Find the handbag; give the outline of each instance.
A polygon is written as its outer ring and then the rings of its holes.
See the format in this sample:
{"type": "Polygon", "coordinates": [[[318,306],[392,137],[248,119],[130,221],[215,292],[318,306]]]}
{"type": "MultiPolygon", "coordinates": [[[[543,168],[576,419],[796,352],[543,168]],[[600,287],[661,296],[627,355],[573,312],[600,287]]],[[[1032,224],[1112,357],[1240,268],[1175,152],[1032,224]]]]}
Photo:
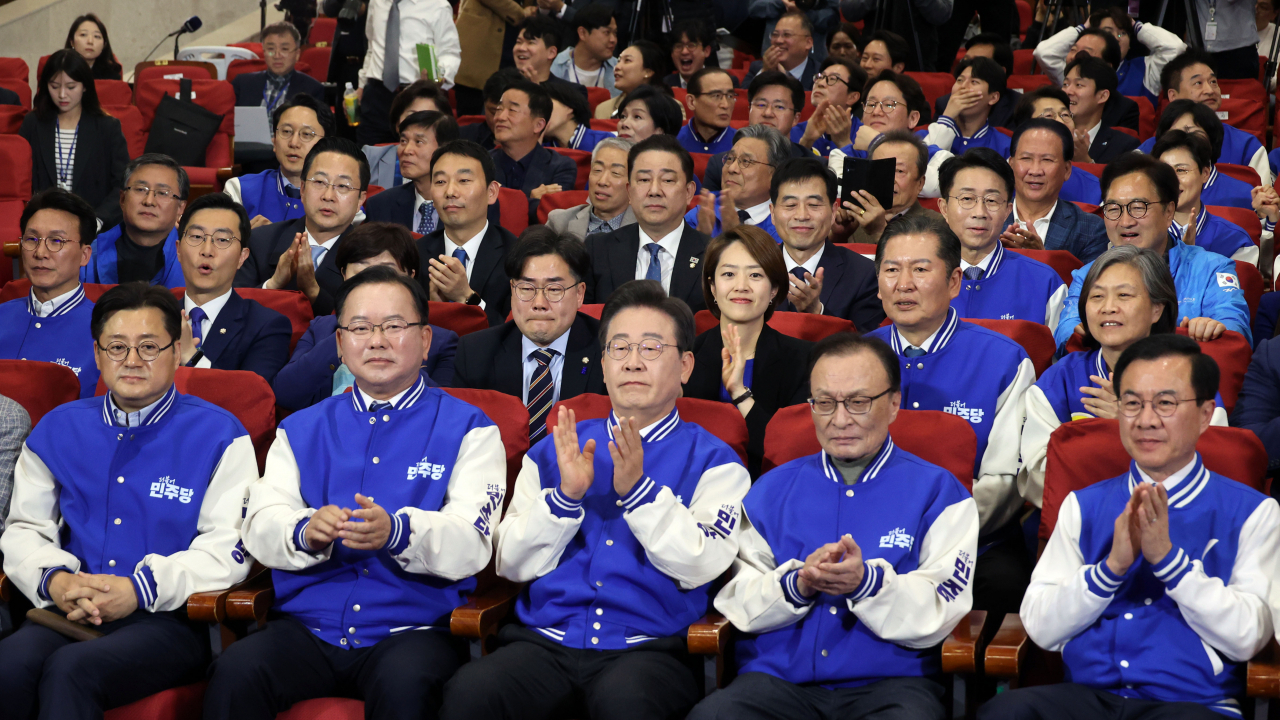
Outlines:
{"type": "Polygon", "coordinates": [[[224,117],[198,105],[192,99],[192,80],[184,77],[180,82],[179,98],[165,95],[158,104],[145,149],[145,153],[160,153],[172,158],[182,166],[193,167],[203,167],[205,160],[207,147],[218,130],[224,117]]]}

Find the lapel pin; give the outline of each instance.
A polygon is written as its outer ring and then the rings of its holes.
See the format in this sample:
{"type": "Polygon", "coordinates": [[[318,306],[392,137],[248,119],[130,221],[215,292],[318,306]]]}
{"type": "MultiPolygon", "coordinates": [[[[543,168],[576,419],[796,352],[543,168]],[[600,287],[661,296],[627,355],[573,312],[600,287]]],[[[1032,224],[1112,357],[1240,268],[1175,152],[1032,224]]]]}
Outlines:
{"type": "Polygon", "coordinates": [[[221,328],[219,332],[221,333],[219,334],[225,334],[226,332],[226,328],[221,328]]]}
{"type": "Polygon", "coordinates": [[[582,363],[584,364],[588,364],[589,362],[589,357],[583,357],[582,359],[582,363]]]}
{"type": "Polygon", "coordinates": [[[696,267],[697,263],[698,265],[699,258],[695,257],[691,257],[690,260],[690,264],[689,266],[691,269],[696,267]]]}

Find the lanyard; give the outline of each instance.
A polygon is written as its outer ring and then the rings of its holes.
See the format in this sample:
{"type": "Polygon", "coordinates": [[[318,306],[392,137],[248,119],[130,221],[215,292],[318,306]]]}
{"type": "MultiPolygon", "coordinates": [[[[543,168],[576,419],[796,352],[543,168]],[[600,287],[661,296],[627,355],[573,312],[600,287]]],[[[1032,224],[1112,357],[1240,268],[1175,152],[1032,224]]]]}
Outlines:
{"type": "Polygon", "coordinates": [[[269,113],[274,112],[275,107],[284,99],[291,84],[291,80],[285,84],[281,90],[273,96],[269,96],[268,93],[270,86],[270,82],[264,79],[264,83],[263,100],[269,113]]]}
{"type": "MultiPolygon", "coordinates": [[[[570,65],[573,70],[575,81],[580,85],[586,85],[581,81],[576,64],[570,54],[570,65]]],[[[601,83],[606,64],[602,62],[601,66],[593,85],[595,87],[602,87],[601,83]]]]}
{"type": "Polygon", "coordinates": [[[55,139],[57,147],[58,158],[60,162],[57,171],[59,178],[59,184],[67,187],[63,189],[70,190],[69,185],[71,174],[71,164],[74,160],[75,150],[78,140],[78,123],[72,140],[64,157],[62,149],[61,131],[55,121],[55,139]]]}

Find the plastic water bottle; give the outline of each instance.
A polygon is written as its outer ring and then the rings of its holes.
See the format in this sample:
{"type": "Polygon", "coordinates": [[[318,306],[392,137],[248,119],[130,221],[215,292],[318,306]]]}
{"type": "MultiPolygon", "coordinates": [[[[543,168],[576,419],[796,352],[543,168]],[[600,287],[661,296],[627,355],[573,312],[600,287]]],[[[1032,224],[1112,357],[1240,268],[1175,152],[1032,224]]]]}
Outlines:
{"type": "Polygon", "coordinates": [[[348,124],[353,127],[359,126],[359,100],[356,90],[349,81],[346,83],[343,98],[343,107],[347,117],[348,124]]]}

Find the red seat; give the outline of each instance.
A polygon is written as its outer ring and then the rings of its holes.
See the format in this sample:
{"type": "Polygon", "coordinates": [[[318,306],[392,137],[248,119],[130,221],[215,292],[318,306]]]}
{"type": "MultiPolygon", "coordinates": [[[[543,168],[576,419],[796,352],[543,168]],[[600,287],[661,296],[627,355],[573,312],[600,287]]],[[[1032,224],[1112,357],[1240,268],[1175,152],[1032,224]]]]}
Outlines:
{"type": "Polygon", "coordinates": [[[587,190],[567,190],[543,195],[538,206],[537,215],[539,223],[546,224],[549,213],[554,210],[570,208],[578,206],[586,203],[588,194],[587,190]]]}
{"type": "Polygon", "coordinates": [[[935,212],[939,212],[938,205],[939,198],[932,197],[930,198],[917,198],[921,205],[921,206],[928,210],[931,210],[935,212]]]}
{"type": "Polygon", "coordinates": [[[169,79],[175,79],[174,76],[196,80],[213,80],[217,78],[216,67],[207,62],[162,60],[140,63],[136,66],[134,75],[135,97],[138,89],[142,84],[154,80],[169,79]]]}
{"type": "Polygon", "coordinates": [[[484,115],[465,115],[457,117],[457,122],[460,127],[473,124],[478,124],[486,122],[486,119],[484,115]]]}
{"type": "Polygon", "coordinates": [[[589,125],[590,129],[611,132],[616,132],[618,123],[618,119],[591,119],[589,125]]]}
{"type": "Polygon", "coordinates": [[[934,109],[937,99],[952,92],[955,80],[951,73],[939,72],[909,72],[905,74],[918,82],[925,96],[929,108],[934,109]]]}
{"type": "Polygon", "coordinates": [[[58,406],[79,399],[81,391],[80,381],[70,368],[50,362],[19,360],[0,360],[0,394],[13,400],[23,407],[29,416],[33,428],[43,416],[58,406]]]}
{"type": "Polygon", "coordinates": [[[499,208],[502,227],[518,236],[528,227],[528,198],[522,191],[508,188],[501,188],[499,192],[499,208]]]}
{"type": "Polygon", "coordinates": [[[1097,215],[1099,206],[1094,204],[1080,201],[1070,201],[1086,213],[1097,215]]]}
{"type": "Polygon", "coordinates": [[[1030,49],[1019,49],[1014,51],[1014,63],[1013,70],[1015,75],[1033,75],[1035,62],[1034,57],[1034,50],[1030,49]]]}
{"type": "Polygon", "coordinates": [[[612,98],[608,88],[598,87],[587,87],[588,103],[590,111],[593,115],[598,105],[602,103],[607,102],[612,98]]]}
{"type": "Polygon", "coordinates": [[[303,49],[300,58],[299,66],[306,62],[307,70],[301,70],[321,83],[327,82],[332,48],[327,46],[321,47],[307,47],[303,49]]]}
{"type": "Polygon", "coordinates": [[[1262,83],[1256,79],[1220,79],[1218,83],[1224,100],[1247,99],[1252,100],[1265,107],[1267,103],[1267,93],[1262,83]]]}
{"type": "Polygon", "coordinates": [[[873,243],[836,243],[837,246],[847,249],[851,251],[869,258],[874,259],[877,248],[877,245],[873,243]]]}
{"type": "Polygon", "coordinates": [[[693,161],[695,176],[700,179],[705,177],[707,167],[712,156],[706,153],[690,153],[693,161]]]}
{"type": "Polygon", "coordinates": [[[1015,75],[1009,76],[1006,83],[1008,88],[1012,90],[1020,90],[1023,92],[1028,92],[1042,86],[1054,84],[1048,76],[1032,74],[1033,75],[1015,75]]]}
{"type": "MultiPolygon", "coordinates": [[[[1233,411],[1251,358],[1252,348],[1244,336],[1236,332],[1228,330],[1215,340],[1198,343],[1202,351],[1217,362],[1220,372],[1219,392],[1222,397],[1225,408],[1229,414],[1233,411]]],[[[1178,333],[1185,334],[1185,330],[1178,333]]]]}
{"type": "MultiPolygon", "coordinates": [[[[1061,504],[1069,493],[1127,472],[1131,458],[1124,449],[1119,436],[1118,421],[1109,419],[1091,418],[1061,424],[1052,434],[1048,446],[1044,493],[1039,538],[1047,541],[1052,534],[1061,504]]],[[[1208,469],[1266,493],[1269,485],[1265,478],[1268,461],[1266,451],[1255,434],[1241,428],[1211,427],[1198,439],[1197,447],[1208,469]]]]}
{"type": "Polygon", "coordinates": [[[1113,126],[1113,129],[1129,136],[1135,139],[1139,138],[1139,132],[1130,128],[1116,125],[1118,126],[1113,126]]]}
{"type": "MultiPolygon", "coordinates": [[[[255,301],[283,315],[290,321],[292,332],[290,343],[290,354],[308,328],[314,316],[311,304],[304,294],[299,291],[241,287],[235,290],[242,298],[255,301]]],[[[181,298],[186,288],[174,288],[174,294],[181,298]]]]}
{"type": "MultiPolygon", "coordinates": [[[[696,424],[722,441],[737,453],[742,463],[746,465],[747,428],[742,415],[731,404],[717,401],[681,397],[676,400],[676,407],[684,421],[696,424]]],[[[563,407],[574,410],[576,421],[607,418],[612,408],[608,395],[585,393],[557,403],[550,412],[548,423],[557,423],[559,409],[563,407]]]]}
{"type": "Polygon", "coordinates": [[[597,320],[600,320],[604,306],[604,304],[584,304],[579,308],[579,312],[583,313],[597,320]]]}
{"type": "MultiPolygon", "coordinates": [[[[31,289],[31,282],[25,278],[13,280],[0,288],[0,303],[27,296],[31,289]]],[[[106,291],[116,286],[112,284],[105,284],[83,283],[86,298],[92,302],[96,302],[106,291]]]]}
{"type": "Polygon", "coordinates": [[[104,712],[104,720],[159,720],[171,718],[184,718],[201,717],[203,709],[203,700],[206,682],[200,682],[169,689],[149,696],[129,704],[104,712]]]}
{"type": "MultiPolygon", "coordinates": [[[[32,157],[30,145],[22,136],[12,135],[0,136],[0,167],[6,168],[0,175],[0,199],[27,201],[32,197],[31,170],[32,157]]],[[[5,235],[4,242],[17,241],[18,234],[11,237],[5,235]]]]}
{"type": "Polygon", "coordinates": [[[329,697],[306,700],[296,703],[287,710],[277,715],[275,720],[364,720],[364,703],[359,700],[344,698],[329,697]]]}
{"type": "Polygon", "coordinates": [[[1052,333],[1045,325],[1026,320],[1009,320],[964,318],[964,321],[979,325],[1010,338],[1019,343],[1031,358],[1037,378],[1051,365],[1056,346],[1052,333]]]}
{"type": "Polygon", "coordinates": [[[430,324],[451,330],[461,336],[489,328],[489,323],[486,314],[479,306],[468,305],[461,303],[431,301],[429,305],[428,315],[430,324]]]}
{"type": "Polygon", "coordinates": [[[1054,269],[1066,284],[1070,285],[1072,272],[1083,267],[1083,263],[1067,250],[1041,250],[1011,249],[1015,252],[1048,265],[1054,269]]]}
{"type": "Polygon", "coordinates": [[[1222,123],[1252,134],[1259,139],[1259,143],[1267,143],[1265,138],[1267,121],[1266,104],[1253,99],[1233,97],[1229,99],[1223,99],[1218,112],[1220,117],[1222,113],[1227,113],[1222,123]]]}
{"type": "MultiPolygon", "coordinates": [[[[950,471],[971,492],[977,449],[976,436],[969,422],[957,416],[940,411],[900,409],[896,419],[890,426],[890,434],[895,444],[909,452],[950,471]]],[[[815,434],[811,410],[807,403],[779,409],[767,424],[761,472],[765,472],[792,460],[819,452],[822,448],[815,434]]]]}
{"type": "Polygon", "coordinates": [[[22,58],[10,57],[0,57],[0,79],[20,79],[25,83],[30,77],[29,65],[22,58]]]}
{"type": "MultiPolygon", "coordinates": [[[[218,168],[233,166],[230,141],[234,131],[235,92],[229,82],[216,80],[192,80],[193,99],[196,104],[223,117],[217,133],[206,150],[205,162],[201,167],[218,168]]],[[[135,98],[148,132],[154,119],[157,106],[164,95],[176,97],[180,89],[179,80],[161,79],[141,82],[136,87],[135,98]]]]}
{"type": "Polygon", "coordinates": [[[147,139],[146,123],[139,108],[129,103],[119,105],[103,105],[103,110],[120,121],[122,132],[127,142],[130,158],[136,158],[144,153],[147,139]]]}
{"type": "Polygon", "coordinates": [[[308,34],[307,41],[308,45],[317,46],[323,43],[331,45],[335,36],[337,27],[337,19],[321,16],[314,19],[308,34]]]}
{"type": "Polygon", "coordinates": [[[1251,264],[1243,261],[1235,261],[1238,278],[1248,306],[1250,311],[1250,317],[1256,315],[1264,289],[1265,283],[1258,268],[1251,264]]]}
{"type": "Polygon", "coordinates": [[[731,119],[734,120],[749,121],[749,116],[750,108],[748,104],[746,88],[736,88],[735,93],[736,97],[731,119]]]}
{"type": "Polygon", "coordinates": [[[26,107],[10,105],[0,105],[0,134],[11,134],[16,135],[20,128],[23,120],[28,111],[26,107]]]}
{"type": "Polygon", "coordinates": [[[1019,18],[1019,35],[1025,35],[1033,20],[1033,14],[1031,4],[1025,0],[1016,0],[1016,5],[1019,18]]]}
{"type": "Polygon", "coordinates": [[[22,107],[30,110],[32,107],[32,92],[25,79],[21,80],[6,78],[0,78],[0,87],[10,90],[18,94],[22,107]]]}
{"type": "Polygon", "coordinates": [[[100,104],[104,106],[123,106],[132,104],[133,92],[129,84],[122,81],[112,80],[95,80],[95,86],[100,104]]]}
{"type": "Polygon", "coordinates": [[[592,153],[589,151],[558,147],[552,148],[554,152],[569,158],[575,162],[577,172],[573,189],[584,191],[588,189],[592,153]]]}
{"type": "Polygon", "coordinates": [[[267,453],[275,437],[276,424],[275,395],[265,379],[256,373],[248,371],[179,367],[175,379],[175,384],[179,392],[198,397],[226,410],[236,416],[245,427],[253,443],[260,472],[264,469],[267,453]]]}
{"type": "Polygon", "coordinates": [[[1144,140],[1154,136],[1157,128],[1157,118],[1155,108],[1150,99],[1144,96],[1127,96],[1137,104],[1140,112],[1139,123],[1138,138],[1144,140]]]}
{"type": "Polygon", "coordinates": [[[1253,187],[1259,186],[1262,183],[1260,177],[1255,169],[1250,166],[1227,163],[1217,163],[1214,167],[1222,174],[1246,183],[1253,187]]]}
{"type": "Polygon", "coordinates": [[[1075,169],[1082,170],[1100,178],[1106,164],[1092,163],[1083,163],[1073,162],[1072,164],[1075,169]]]}
{"type": "Polygon", "coordinates": [[[384,190],[385,189],[381,186],[371,183],[366,190],[366,202],[371,199],[384,190]]]}
{"type": "Polygon", "coordinates": [[[528,434],[529,416],[526,407],[519,397],[492,390],[461,388],[446,388],[445,392],[482,410],[488,418],[498,426],[502,442],[506,452],[507,480],[505,503],[509,504],[514,492],[515,482],[522,464],[523,458],[530,446],[528,434]]]}
{"type": "MultiPolygon", "coordinates": [[[[768,325],[784,335],[811,342],[816,342],[837,332],[855,332],[852,322],[844,318],[796,312],[774,312],[768,321],[768,325]]],[[[695,331],[700,334],[718,326],[720,321],[708,310],[700,310],[695,315],[695,331]]]]}

